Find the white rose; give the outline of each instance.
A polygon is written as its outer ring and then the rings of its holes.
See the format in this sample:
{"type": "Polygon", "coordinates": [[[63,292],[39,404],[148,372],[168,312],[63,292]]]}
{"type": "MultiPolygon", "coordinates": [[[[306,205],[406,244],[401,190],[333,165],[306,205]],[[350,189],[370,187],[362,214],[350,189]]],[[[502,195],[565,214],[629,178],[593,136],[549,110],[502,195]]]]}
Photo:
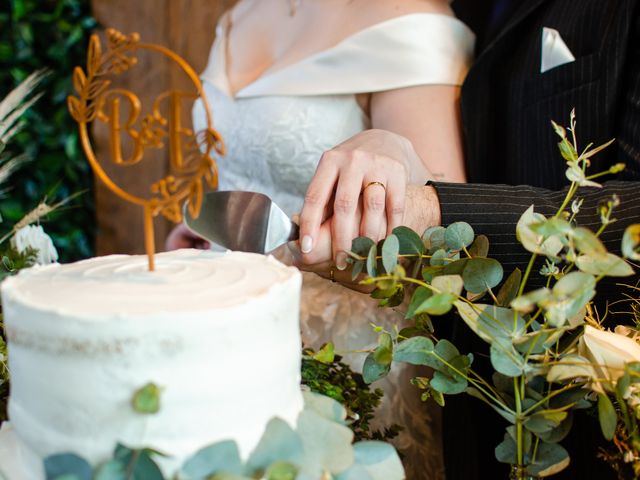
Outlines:
{"type": "Polygon", "coordinates": [[[19,253],[23,253],[29,247],[37,251],[36,263],[42,265],[49,264],[58,261],[58,253],[50,237],[46,234],[41,226],[28,225],[22,228],[15,233],[11,240],[11,244],[19,253]]]}
{"type": "MultiPolygon", "coordinates": [[[[596,374],[596,378],[601,381],[604,388],[610,390],[614,388],[616,382],[624,373],[624,367],[626,363],[640,361],[640,346],[637,342],[626,336],[611,332],[600,330],[587,325],[579,343],[579,350],[580,354],[591,361],[596,374]]],[[[594,386],[599,390],[600,381],[594,386]]]]}

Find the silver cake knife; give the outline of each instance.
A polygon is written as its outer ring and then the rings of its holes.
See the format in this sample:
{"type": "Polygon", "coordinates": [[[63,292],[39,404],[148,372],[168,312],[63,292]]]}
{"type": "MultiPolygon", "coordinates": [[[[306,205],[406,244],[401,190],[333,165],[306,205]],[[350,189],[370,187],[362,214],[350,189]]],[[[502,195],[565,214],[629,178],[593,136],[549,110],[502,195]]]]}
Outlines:
{"type": "Polygon", "coordinates": [[[186,203],[184,210],[184,223],[194,233],[212,242],[231,250],[266,254],[289,241],[299,239],[299,227],[267,196],[261,193],[241,191],[215,191],[204,194],[199,216],[195,219],[190,215],[186,203]]]}

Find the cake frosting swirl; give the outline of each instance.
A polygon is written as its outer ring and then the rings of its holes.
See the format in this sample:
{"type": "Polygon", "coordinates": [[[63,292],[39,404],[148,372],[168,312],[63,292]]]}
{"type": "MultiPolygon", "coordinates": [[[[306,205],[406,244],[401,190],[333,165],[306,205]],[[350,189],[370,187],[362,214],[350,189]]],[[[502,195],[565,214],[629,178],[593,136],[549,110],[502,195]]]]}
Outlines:
{"type": "Polygon", "coordinates": [[[9,413],[11,424],[19,438],[41,458],[60,452],[77,452],[95,464],[110,458],[117,441],[130,446],[153,447],[174,457],[177,462],[205,445],[224,439],[236,440],[245,458],[257,443],[268,420],[276,415],[293,425],[303,404],[300,392],[299,272],[269,257],[235,252],[219,253],[185,250],[158,254],[156,272],[147,272],[147,257],[118,255],[99,257],[66,265],[53,265],[25,270],[1,284],[12,381],[9,413]],[[131,406],[133,392],[152,381],[161,388],[161,409],[157,414],[145,415],[135,412],[131,406]]]}

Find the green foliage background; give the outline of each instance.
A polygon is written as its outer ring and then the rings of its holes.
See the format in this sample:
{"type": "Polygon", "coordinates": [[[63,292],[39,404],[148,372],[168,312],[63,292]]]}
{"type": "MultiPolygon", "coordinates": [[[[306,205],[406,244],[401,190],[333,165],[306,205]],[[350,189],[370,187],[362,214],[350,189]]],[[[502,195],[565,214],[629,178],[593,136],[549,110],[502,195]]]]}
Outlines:
{"type": "Polygon", "coordinates": [[[52,236],[62,261],[70,261],[93,255],[95,220],[92,187],[92,175],[79,144],[76,124],[67,112],[66,98],[72,91],[72,73],[74,66],[86,64],[86,50],[90,33],[97,23],[91,16],[89,0],[2,0],[0,4],[0,96],[4,96],[31,72],[43,68],[49,69],[51,74],[42,85],[44,96],[24,115],[25,127],[9,144],[7,150],[15,155],[27,151],[33,160],[13,175],[10,181],[11,189],[1,201],[3,221],[0,225],[0,230],[9,228],[44,198],[60,200],[80,191],[86,192],[53,215],[43,227],[52,236]]]}

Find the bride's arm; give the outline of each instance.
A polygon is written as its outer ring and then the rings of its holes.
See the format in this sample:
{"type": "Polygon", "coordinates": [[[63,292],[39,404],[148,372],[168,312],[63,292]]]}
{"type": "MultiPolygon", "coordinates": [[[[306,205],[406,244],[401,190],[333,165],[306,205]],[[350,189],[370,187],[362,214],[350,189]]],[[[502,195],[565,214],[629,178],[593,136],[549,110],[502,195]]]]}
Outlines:
{"type": "Polygon", "coordinates": [[[458,110],[458,88],[445,86],[421,86],[373,94],[370,101],[370,112],[374,129],[360,133],[325,153],[308,188],[300,218],[302,261],[313,249],[317,241],[321,226],[331,231],[333,258],[338,269],[346,268],[346,252],[350,249],[352,239],[359,235],[379,240],[402,222],[407,184],[422,184],[429,179],[440,179],[451,182],[464,181],[464,169],[458,110]],[[362,204],[362,217],[356,214],[358,204],[362,204]]]}

